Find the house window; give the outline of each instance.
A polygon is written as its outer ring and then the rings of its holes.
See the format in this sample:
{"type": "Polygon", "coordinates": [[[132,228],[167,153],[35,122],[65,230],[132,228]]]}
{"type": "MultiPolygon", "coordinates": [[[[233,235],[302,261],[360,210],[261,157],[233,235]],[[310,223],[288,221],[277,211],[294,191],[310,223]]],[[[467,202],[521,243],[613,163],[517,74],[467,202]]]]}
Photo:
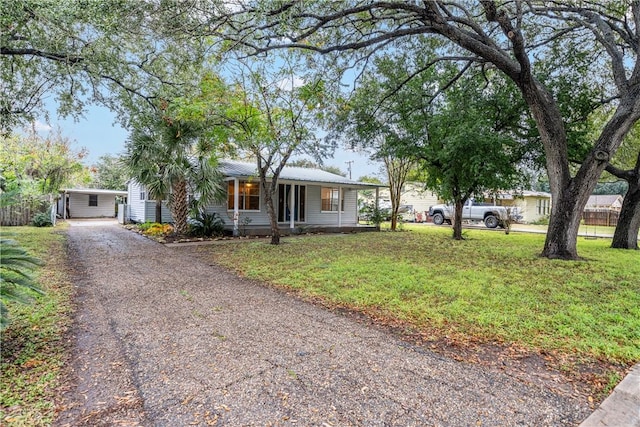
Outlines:
{"type": "MultiPolygon", "coordinates": [[[[260,189],[258,183],[246,181],[238,181],[239,203],[238,210],[252,210],[256,211],[260,210],[260,189]]],[[[235,208],[234,201],[235,181],[231,180],[228,185],[228,210],[234,210],[235,208]]]]}
{"type": "Polygon", "coordinates": [[[550,201],[547,199],[538,199],[536,204],[537,210],[537,214],[540,215],[549,215],[550,211],[550,201]]]}
{"type": "MultiPolygon", "coordinates": [[[[329,212],[338,212],[338,203],[340,191],[338,188],[333,188],[323,187],[321,190],[321,210],[329,212]]],[[[342,192],[342,198],[340,206],[341,206],[341,211],[344,211],[344,192],[342,192]]]]}
{"type": "Polygon", "coordinates": [[[141,193],[140,191],[140,200],[142,201],[146,200],[146,194],[143,190],[141,193]]]}
{"type": "Polygon", "coordinates": [[[90,194],[89,197],[89,199],[88,206],[92,206],[97,207],[98,205],[98,195],[94,194],[90,194]]]}

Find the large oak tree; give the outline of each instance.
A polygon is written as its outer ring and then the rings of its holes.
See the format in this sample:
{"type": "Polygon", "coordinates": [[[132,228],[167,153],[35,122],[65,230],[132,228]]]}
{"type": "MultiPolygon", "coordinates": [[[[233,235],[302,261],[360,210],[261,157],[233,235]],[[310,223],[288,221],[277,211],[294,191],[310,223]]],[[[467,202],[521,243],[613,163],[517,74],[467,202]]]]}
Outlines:
{"type": "Polygon", "coordinates": [[[0,8],[0,130],[6,131],[48,114],[48,107],[56,106],[60,115],[80,116],[88,103],[97,102],[119,113],[119,119],[126,125],[128,113],[155,104],[155,95],[162,86],[182,87],[191,82],[183,76],[193,74],[193,68],[200,64],[209,45],[197,32],[203,16],[217,16],[220,2],[163,2],[133,0],[99,1],[12,0],[3,2],[0,8]]]}

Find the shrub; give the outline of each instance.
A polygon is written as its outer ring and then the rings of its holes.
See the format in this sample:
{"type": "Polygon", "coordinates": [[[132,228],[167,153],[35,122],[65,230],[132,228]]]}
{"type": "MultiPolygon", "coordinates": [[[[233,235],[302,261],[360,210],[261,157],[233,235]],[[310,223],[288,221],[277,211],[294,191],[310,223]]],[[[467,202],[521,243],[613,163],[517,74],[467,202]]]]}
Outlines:
{"type": "Polygon", "coordinates": [[[153,226],[159,224],[159,223],[152,222],[150,221],[146,221],[146,222],[138,224],[137,226],[139,230],[143,231],[143,232],[147,230],[153,226]]]}
{"type": "Polygon", "coordinates": [[[548,225],[549,223],[549,216],[545,216],[540,218],[535,221],[531,222],[532,225],[548,225]]]}
{"type": "Polygon", "coordinates": [[[216,213],[199,213],[196,218],[192,219],[189,225],[189,235],[200,237],[222,236],[224,232],[224,225],[225,223],[221,216],[216,213]]]}
{"type": "Polygon", "coordinates": [[[149,236],[155,237],[166,236],[173,232],[173,227],[169,224],[164,224],[152,222],[144,222],[146,223],[139,224],[138,227],[144,235],[149,236]]]}
{"type": "Polygon", "coordinates": [[[3,261],[0,265],[0,328],[4,329],[8,323],[8,310],[4,301],[15,301],[23,303],[29,303],[32,299],[30,291],[40,294],[44,293],[35,281],[31,274],[42,262],[37,258],[30,256],[27,251],[20,246],[13,240],[0,238],[0,257],[3,261]]]}
{"type": "Polygon", "coordinates": [[[51,220],[50,214],[46,212],[42,212],[42,213],[35,214],[31,222],[33,226],[40,227],[44,227],[53,226],[53,224],[51,220]]]}
{"type": "Polygon", "coordinates": [[[374,225],[379,226],[383,222],[390,218],[390,210],[377,207],[375,204],[369,204],[362,207],[360,212],[361,214],[361,218],[374,225]]]}

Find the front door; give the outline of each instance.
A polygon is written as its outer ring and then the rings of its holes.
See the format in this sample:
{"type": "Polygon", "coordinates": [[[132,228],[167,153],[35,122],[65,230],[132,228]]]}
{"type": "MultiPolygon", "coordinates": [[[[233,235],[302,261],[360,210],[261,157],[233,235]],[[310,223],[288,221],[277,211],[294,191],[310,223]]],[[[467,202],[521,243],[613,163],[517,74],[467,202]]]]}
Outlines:
{"type": "Polygon", "coordinates": [[[306,186],[302,185],[283,184],[279,184],[278,189],[278,222],[289,222],[291,219],[291,214],[293,213],[294,222],[305,222],[306,186]],[[293,202],[292,199],[292,190],[293,192],[293,202]]]}

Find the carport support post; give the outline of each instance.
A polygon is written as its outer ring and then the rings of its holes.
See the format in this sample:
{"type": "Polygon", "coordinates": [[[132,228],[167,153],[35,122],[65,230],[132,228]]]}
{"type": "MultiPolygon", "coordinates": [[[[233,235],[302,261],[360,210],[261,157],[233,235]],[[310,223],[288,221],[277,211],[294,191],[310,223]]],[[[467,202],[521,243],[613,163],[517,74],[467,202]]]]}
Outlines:
{"type": "Polygon", "coordinates": [[[234,204],[233,225],[234,223],[233,232],[233,236],[238,238],[239,234],[239,179],[234,177],[234,204]]]}

